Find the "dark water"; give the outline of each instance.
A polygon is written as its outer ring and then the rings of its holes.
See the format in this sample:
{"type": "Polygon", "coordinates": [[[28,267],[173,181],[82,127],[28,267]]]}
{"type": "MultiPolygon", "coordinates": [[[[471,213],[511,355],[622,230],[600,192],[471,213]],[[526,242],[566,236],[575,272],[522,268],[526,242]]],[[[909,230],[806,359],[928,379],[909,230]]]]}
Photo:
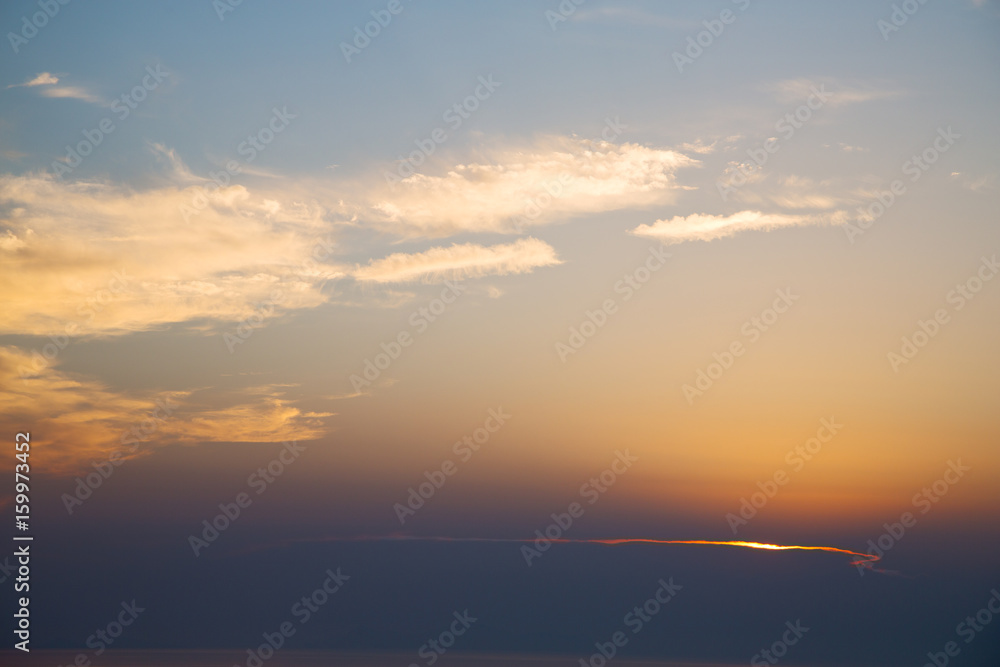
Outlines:
{"type": "MultiPolygon", "coordinates": [[[[148,650],[144,651],[108,651],[96,659],[90,651],[83,652],[90,664],[82,663],[81,667],[231,667],[237,665],[241,667],[410,667],[414,665],[425,666],[426,662],[414,654],[378,653],[351,653],[320,651],[280,651],[261,663],[254,662],[247,665],[247,653],[235,650],[203,651],[148,650]]],[[[434,663],[434,667],[503,667],[510,664],[519,667],[580,667],[579,657],[505,654],[484,654],[446,654],[434,663]]],[[[71,667],[80,651],[33,651],[28,654],[16,651],[0,651],[0,664],[12,667],[71,667]]],[[[699,663],[625,660],[616,658],[609,663],[609,667],[733,667],[716,663],[699,663]]]]}

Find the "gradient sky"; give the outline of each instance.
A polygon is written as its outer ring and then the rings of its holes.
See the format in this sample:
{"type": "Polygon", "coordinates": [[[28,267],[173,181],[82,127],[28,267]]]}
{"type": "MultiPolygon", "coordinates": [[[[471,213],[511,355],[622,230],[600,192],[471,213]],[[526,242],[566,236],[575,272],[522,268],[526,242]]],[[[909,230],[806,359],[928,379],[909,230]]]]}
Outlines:
{"type": "MultiPolygon", "coordinates": [[[[484,618],[455,651],[561,655],[574,665],[620,627],[623,611],[649,597],[661,576],[685,583],[673,609],[622,650],[625,657],[744,664],[799,617],[816,628],[787,654],[789,664],[923,664],[998,587],[1000,324],[998,189],[1000,185],[1000,10],[989,0],[930,1],[908,16],[889,2],[409,2],[300,2],[69,2],[35,32],[23,27],[39,6],[18,0],[2,4],[0,152],[0,422],[5,433],[31,430],[38,571],[38,648],[77,649],[120,601],[142,595],[152,611],[116,647],[245,650],[281,620],[300,589],[316,588],[326,567],[341,566],[355,577],[291,648],[399,652],[405,665],[456,610],[476,607],[484,618]],[[514,543],[341,542],[365,534],[528,539],[581,497],[586,509],[566,537],[737,540],[830,546],[863,552],[907,511],[917,518],[879,564],[902,575],[859,574],[839,555],[661,546],[559,545],[529,569],[514,543]],[[203,554],[193,555],[189,536],[245,490],[254,502],[203,554]],[[580,489],[626,450],[638,460],[590,505],[580,489]],[[398,504],[450,460],[455,473],[403,522],[398,504]],[[293,441],[306,449],[258,494],[249,478],[293,441]],[[121,464],[81,503],[76,488],[111,456],[121,464]],[[457,442],[484,435],[491,409],[510,415],[476,450],[457,442]],[[744,499],[774,486],[756,515],[734,524],[744,499]],[[356,36],[381,16],[384,24],[367,43],[356,36]]],[[[1000,635],[989,625],[961,651],[962,665],[995,664],[1000,635]]]]}

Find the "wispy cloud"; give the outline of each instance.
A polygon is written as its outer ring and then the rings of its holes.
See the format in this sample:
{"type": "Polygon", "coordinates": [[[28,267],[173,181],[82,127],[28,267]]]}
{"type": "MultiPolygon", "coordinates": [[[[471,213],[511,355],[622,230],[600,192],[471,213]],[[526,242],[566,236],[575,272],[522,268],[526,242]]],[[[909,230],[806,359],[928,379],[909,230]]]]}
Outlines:
{"type": "Polygon", "coordinates": [[[157,159],[165,163],[169,166],[168,177],[172,182],[180,184],[189,184],[199,182],[203,183],[209,181],[207,177],[198,176],[193,173],[179,156],[175,149],[169,148],[163,144],[155,142],[148,142],[147,146],[157,159]]]}
{"type": "Polygon", "coordinates": [[[440,282],[444,280],[531,272],[534,268],[561,264],[553,248],[545,242],[529,237],[510,244],[486,246],[470,243],[439,247],[413,254],[397,253],[380,260],[373,260],[366,266],[357,268],[352,274],[356,279],[381,283],[418,281],[427,282],[440,282]]]}
{"type": "Polygon", "coordinates": [[[72,474],[88,468],[92,462],[105,460],[116,450],[126,458],[143,454],[164,444],[216,442],[274,442],[315,439],[326,433],[325,420],[332,414],[302,411],[286,395],[288,387],[273,385],[254,386],[231,391],[200,390],[127,393],[111,389],[92,379],[81,378],[52,367],[43,373],[22,378],[20,369],[32,367],[31,354],[15,347],[0,346],[0,399],[7,408],[0,417],[0,425],[13,432],[27,424],[46,434],[46,471],[51,474],[72,474]]]}
{"type": "Polygon", "coordinates": [[[65,98],[76,99],[103,106],[108,104],[104,99],[80,86],[60,85],[60,77],[49,72],[43,72],[22,83],[8,85],[7,88],[24,87],[43,87],[39,92],[42,96],[53,98],[65,98]]]}
{"type": "Polygon", "coordinates": [[[732,136],[714,138],[711,143],[707,143],[704,139],[700,138],[692,142],[687,142],[680,145],[679,149],[686,152],[692,152],[697,154],[706,155],[713,153],[717,150],[720,144],[724,147],[731,148],[731,145],[741,139],[741,135],[737,134],[732,136]]]}
{"type": "Polygon", "coordinates": [[[964,188],[977,193],[986,190],[991,190],[995,188],[998,181],[998,174],[994,172],[986,173],[976,177],[960,172],[951,172],[951,178],[956,179],[960,184],[964,188]]]}
{"type": "Polygon", "coordinates": [[[385,230],[401,235],[439,237],[466,231],[511,232],[580,215],[629,208],[640,208],[672,202],[680,188],[676,183],[675,172],[679,169],[698,165],[699,161],[672,150],[652,148],[632,143],[591,142],[567,137],[548,137],[532,147],[521,149],[508,148],[492,152],[490,161],[454,165],[442,175],[415,174],[392,187],[378,188],[371,196],[370,210],[376,214],[372,223],[385,230]]]}
{"type": "Polygon", "coordinates": [[[793,174],[778,176],[761,171],[753,162],[743,163],[731,162],[726,174],[732,174],[741,168],[747,175],[745,179],[755,187],[744,187],[730,193],[731,199],[739,202],[747,208],[771,208],[776,207],[786,210],[800,210],[804,209],[823,210],[842,209],[870,198],[870,194],[853,189],[843,182],[837,179],[816,180],[793,174]]]}
{"type": "Polygon", "coordinates": [[[830,95],[824,105],[831,107],[844,106],[878,100],[891,99],[902,95],[903,91],[891,88],[883,84],[864,82],[850,82],[827,77],[818,77],[810,78],[803,77],[792,79],[788,79],[765,85],[764,89],[773,94],[776,100],[783,104],[801,103],[811,95],[814,89],[821,89],[830,95]]]}
{"type": "Polygon", "coordinates": [[[746,210],[728,216],[720,215],[693,214],[686,216],[676,216],[668,220],[658,220],[651,224],[642,224],[630,231],[634,235],[658,240],[665,244],[674,244],[692,240],[707,241],[728,237],[744,231],[763,230],[842,222],[841,215],[810,215],[766,214],[759,211],[746,210]]]}
{"type": "Polygon", "coordinates": [[[107,105],[107,102],[102,98],[78,86],[52,86],[54,87],[45,88],[40,91],[41,95],[51,98],[61,98],[76,99],[90,103],[103,106],[107,105]]]}
{"type": "Polygon", "coordinates": [[[43,72],[30,79],[22,83],[8,85],[7,88],[22,87],[31,87],[43,85],[51,85],[58,84],[59,80],[58,77],[48,72],[43,72]]]}
{"type": "Polygon", "coordinates": [[[331,255],[330,227],[324,207],[284,191],[262,196],[237,185],[212,192],[168,187],[138,192],[104,183],[68,183],[48,177],[0,175],[0,279],[5,295],[5,311],[0,323],[0,333],[42,335],[65,334],[70,326],[74,335],[110,335],[152,329],[166,324],[198,321],[222,323],[239,322],[279,291],[281,312],[323,304],[322,282],[339,274],[332,265],[315,261],[316,252],[331,255]],[[205,196],[204,209],[188,224],[181,213],[181,206],[191,207],[200,191],[205,196]]]}
{"type": "Polygon", "coordinates": [[[103,106],[108,104],[104,99],[80,86],[59,85],[60,78],[49,72],[43,72],[22,83],[8,85],[7,88],[22,87],[38,87],[45,86],[38,92],[43,96],[51,98],[65,98],[76,99],[103,106]]]}

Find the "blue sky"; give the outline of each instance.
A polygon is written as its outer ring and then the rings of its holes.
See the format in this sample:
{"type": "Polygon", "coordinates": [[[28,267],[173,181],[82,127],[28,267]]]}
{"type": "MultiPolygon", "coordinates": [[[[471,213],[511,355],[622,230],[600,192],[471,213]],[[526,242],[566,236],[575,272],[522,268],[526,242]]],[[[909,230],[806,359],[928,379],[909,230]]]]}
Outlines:
{"type": "MultiPolygon", "coordinates": [[[[18,0],[0,8],[0,279],[5,315],[0,321],[1,424],[10,431],[33,427],[48,440],[42,507],[60,544],[82,531],[147,527],[130,547],[192,583],[215,579],[217,570],[189,563],[188,534],[288,440],[308,443],[310,464],[290,469],[288,488],[263,497],[219,556],[235,563],[232,582],[256,576],[261,548],[287,570],[318,542],[362,569],[380,561],[367,546],[341,547],[327,538],[398,533],[394,503],[497,405],[516,416],[405,529],[417,535],[517,537],[531,534],[622,446],[632,447],[642,461],[594,511],[579,538],[733,539],[725,516],[830,414],[849,426],[739,537],[863,549],[950,460],[965,457],[976,470],[919,524],[928,532],[892,553],[912,569],[940,574],[934,585],[864,580],[837,609],[870,606],[862,626],[888,610],[902,619],[897,634],[864,634],[864,643],[890,663],[919,660],[920,643],[988,590],[980,526],[997,520],[997,379],[1000,282],[991,283],[998,233],[1000,10],[989,0],[906,2],[429,2],[80,2],[46,5],[18,0]],[[121,448],[121,437],[165,403],[173,406],[98,494],[75,512],[64,501],[80,475],[121,448]],[[935,608],[933,619],[915,618],[908,594],[935,608]],[[194,469],[198,483],[176,496],[175,479],[194,469]],[[790,310],[768,311],[780,292],[797,295],[790,310]],[[746,349],[731,365],[715,367],[736,342],[746,349]],[[940,564],[950,558],[967,565],[959,577],[940,564]],[[935,586],[957,581],[953,599],[935,586]]],[[[455,556],[499,621],[468,649],[580,653],[603,635],[601,614],[581,614],[581,628],[517,643],[501,632],[513,603],[476,580],[475,560],[455,556]]],[[[730,644],[699,653],[695,632],[681,650],[655,641],[634,655],[746,662],[760,629],[747,624],[730,644]]],[[[319,648],[404,649],[429,628],[400,611],[388,642],[368,622],[357,637],[313,642],[319,648]]],[[[572,579],[522,578],[516,558],[501,580],[573,607],[572,579]]],[[[692,624],[704,628],[722,591],[697,562],[667,561],[711,592],[691,603],[692,624]]],[[[250,605],[199,646],[242,646],[264,612],[250,605]]],[[[780,627],[798,603],[822,616],[819,592],[806,603],[785,587],[766,616],[780,627]]],[[[837,620],[811,650],[820,658],[863,628],[837,620]]],[[[162,628],[185,627],[169,585],[142,589],[164,599],[162,628]]],[[[94,556],[122,592],[142,581],[142,569],[115,565],[94,556]]],[[[422,555],[383,561],[446,572],[450,557],[422,555]]],[[[857,578],[846,565],[821,586],[803,573],[802,590],[840,590],[838,576],[857,578]]],[[[61,616],[54,645],[72,646],[80,620],[61,616]]],[[[586,557],[571,567],[628,571],[627,561],[586,557]]],[[[419,568],[402,588],[408,605],[421,605],[419,568]]],[[[377,618],[374,595],[357,592],[358,617],[377,618]]],[[[152,632],[135,645],[163,645],[166,630],[152,632]]],[[[260,604],[270,610],[284,588],[279,582],[260,604]]],[[[453,587],[432,602],[442,609],[459,595],[453,587]]],[[[771,581],[748,565],[732,576],[771,581]]],[[[616,591],[602,589],[601,604],[617,605],[616,591]]]]}

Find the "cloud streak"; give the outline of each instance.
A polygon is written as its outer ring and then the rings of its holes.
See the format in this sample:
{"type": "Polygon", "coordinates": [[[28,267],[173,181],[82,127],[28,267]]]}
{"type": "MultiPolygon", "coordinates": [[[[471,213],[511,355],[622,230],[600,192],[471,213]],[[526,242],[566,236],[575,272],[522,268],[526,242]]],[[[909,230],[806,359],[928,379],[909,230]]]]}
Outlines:
{"type": "Polygon", "coordinates": [[[155,448],[169,444],[192,444],[208,442],[274,442],[315,439],[325,434],[324,420],[332,414],[301,411],[285,395],[286,387],[272,385],[258,386],[223,392],[211,390],[127,393],[113,390],[92,379],[78,377],[55,368],[39,374],[22,377],[22,370],[32,366],[31,354],[14,347],[0,345],[0,399],[7,408],[0,416],[0,425],[9,432],[15,432],[26,424],[45,435],[45,471],[56,475],[77,473],[90,467],[93,462],[106,460],[114,452],[120,452],[124,458],[143,455],[155,448]]]}
{"type": "Polygon", "coordinates": [[[643,224],[629,231],[634,235],[658,240],[667,245],[696,240],[707,241],[729,237],[745,231],[768,231],[773,229],[842,222],[840,215],[832,215],[819,216],[813,215],[767,214],[757,211],[746,210],[728,216],[718,215],[694,214],[656,221],[652,224],[643,224]]]}
{"type": "Polygon", "coordinates": [[[423,252],[410,254],[396,253],[379,260],[373,260],[366,266],[357,268],[352,274],[357,280],[383,283],[419,281],[429,283],[494,275],[528,273],[539,267],[556,265],[561,263],[552,247],[543,241],[529,237],[512,243],[486,247],[478,244],[454,244],[448,247],[436,247],[423,252]]]}
{"type": "Polygon", "coordinates": [[[43,85],[53,85],[58,83],[59,81],[58,77],[48,72],[43,72],[30,79],[22,83],[8,85],[7,88],[24,87],[33,87],[43,85]]]}
{"type": "Polygon", "coordinates": [[[526,149],[506,149],[492,153],[491,160],[454,165],[443,175],[415,174],[370,196],[370,210],[375,214],[372,223],[381,229],[404,236],[442,237],[463,232],[516,232],[528,227],[560,221],[576,216],[629,208],[642,208],[672,202],[682,187],[676,183],[675,174],[680,169],[699,165],[699,161],[672,150],[652,148],[632,143],[591,142],[567,137],[549,137],[526,149]]]}
{"type": "Polygon", "coordinates": [[[832,107],[837,106],[844,106],[898,97],[904,93],[883,86],[867,84],[852,84],[826,77],[785,79],[769,85],[765,88],[774,95],[777,101],[785,104],[802,102],[808,98],[815,88],[824,88],[829,94],[829,99],[825,104],[832,107]]]}
{"type": "Polygon", "coordinates": [[[59,77],[48,72],[43,72],[22,83],[8,85],[7,88],[26,87],[30,88],[44,86],[39,92],[43,96],[51,98],[65,98],[76,99],[99,105],[106,105],[107,101],[79,86],[58,85],[60,81],[59,77]]]}

